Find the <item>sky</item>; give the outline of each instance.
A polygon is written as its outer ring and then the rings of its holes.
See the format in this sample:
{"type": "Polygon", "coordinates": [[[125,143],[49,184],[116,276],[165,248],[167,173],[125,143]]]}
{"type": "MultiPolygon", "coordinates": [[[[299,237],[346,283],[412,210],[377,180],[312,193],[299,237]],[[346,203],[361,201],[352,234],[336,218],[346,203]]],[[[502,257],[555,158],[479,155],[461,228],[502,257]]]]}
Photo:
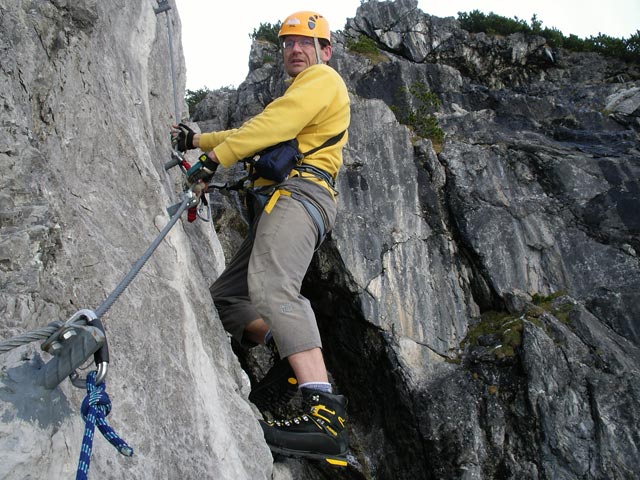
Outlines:
{"type": "MultiPolygon", "coordinates": [[[[332,31],[344,29],[347,18],[354,17],[362,0],[309,1],[305,0],[255,0],[222,2],[211,0],[174,0],[182,26],[182,41],[186,65],[187,89],[194,90],[205,88],[212,90],[227,86],[236,87],[245,80],[248,73],[248,64],[251,41],[249,35],[263,23],[275,24],[295,12],[305,10],[316,11],[328,19],[332,31]]],[[[438,1],[418,0],[418,6],[424,13],[439,17],[457,17],[458,12],[468,12],[478,10],[487,14],[491,12],[509,18],[517,17],[529,23],[535,13],[543,27],[557,28],[566,36],[574,34],[583,39],[601,33],[618,38],[627,38],[640,29],[640,0],[452,0],[438,1]]]]}

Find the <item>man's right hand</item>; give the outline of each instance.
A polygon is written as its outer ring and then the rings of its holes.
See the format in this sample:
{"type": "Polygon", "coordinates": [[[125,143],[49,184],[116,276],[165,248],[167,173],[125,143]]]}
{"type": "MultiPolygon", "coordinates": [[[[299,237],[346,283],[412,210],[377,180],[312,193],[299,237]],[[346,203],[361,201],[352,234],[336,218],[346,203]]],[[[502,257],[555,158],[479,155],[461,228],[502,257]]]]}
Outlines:
{"type": "Polygon", "coordinates": [[[199,157],[199,161],[187,171],[187,180],[190,185],[194,185],[202,181],[207,184],[211,181],[218,167],[218,163],[215,162],[208,157],[207,154],[203,154],[199,157]]]}
{"type": "Polygon", "coordinates": [[[196,134],[190,127],[183,123],[181,123],[173,127],[174,129],[171,134],[172,136],[172,144],[178,151],[183,152],[196,148],[193,143],[193,139],[196,134]]]}

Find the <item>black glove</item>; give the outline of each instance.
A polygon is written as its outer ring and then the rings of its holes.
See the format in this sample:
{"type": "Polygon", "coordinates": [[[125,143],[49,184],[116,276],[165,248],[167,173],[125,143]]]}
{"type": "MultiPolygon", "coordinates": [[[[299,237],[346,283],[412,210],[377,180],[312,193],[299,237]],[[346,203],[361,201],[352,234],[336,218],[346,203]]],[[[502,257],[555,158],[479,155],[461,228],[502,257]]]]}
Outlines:
{"type": "Polygon", "coordinates": [[[172,133],[172,144],[178,151],[183,152],[196,148],[193,144],[193,138],[196,133],[190,127],[183,123],[180,123],[172,133]]]}
{"type": "Polygon", "coordinates": [[[199,158],[199,161],[194,164],[187,172],[187,179],[190,185],[196,184],[201,181],[205,183],[209,183],[213,177],[218,167],[218,163],[211,160],[206,154],[202,154],[199,158]]]}

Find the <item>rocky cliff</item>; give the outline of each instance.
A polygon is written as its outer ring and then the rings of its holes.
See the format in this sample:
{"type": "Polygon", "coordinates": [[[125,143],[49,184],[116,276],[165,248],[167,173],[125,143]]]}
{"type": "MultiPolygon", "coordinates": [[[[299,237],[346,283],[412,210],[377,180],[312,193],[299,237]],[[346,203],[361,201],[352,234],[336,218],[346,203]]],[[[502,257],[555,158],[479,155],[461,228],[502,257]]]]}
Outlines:
{"type": "MultiPolygon", "coordinates": [[[[113,357],[107,382],[114,406],[109,421],[137,452],[126,459],[97,436],[90,475],[112,478],[183,478],[572,479],[637,478],[640,422],[640,272],[637,253],[640,247],[639,67],[594,55],[551,50],[542,37],[470,35],[454,20],[428,16],[411,0],[363,3],[335,39],[333,65],[344,77],[352,97],[352,124],[339,183],[339,217],[335,231],[317,254],[303,288],[319,316],[327,360],[337,389],[348,395],[353,458],[348,470],[327,470],[312,462],[278,459],[275,464],[261,439],[255,412],[246,399],[250,382],[265,371],[260,350],[233,352],[206,291],[245,230],[237,198],[212,194],[216,230],[203,222],[178,224],[104,319],[113,357]],[[435,117],[445,139],[432,142],[416,127],[426,102],[438,98],[435,117]],[[365,37],[375,42],[377,52],[357,53],[352,42],[365,37]]],[[[11,337],[100,304],[168,221],[164,208],[177,199],[178,175],[162,169],[170,154],[167,129],[173,119],[165,14],[155,16],[152,3],[136,6],[87,0],[73,3],[2,2],[2,97],[0,223],[0,338],[11,337]]],[[[33,343],[0,356],[0,476],[68,478],[74,470],[84,424],[77,410],[84,394],[66,381],[49,391],[36,382],[47,356],[33,343]]],[[[278,47],[256,40],[251,53],[249,75],[237,91],[215,92],[199,105],[194,118],[201,130],[235,127],[284,91],[278,47]]],[[[242,175],[237,168],[220,173],[221,180],[242,175]]],[[[178,15],[171,11],[175,36],[180,33],[178,15]]],[[[178,65],[184,63],[176,40],[178,65]]]]}
{"type": "MultiPolygon", "coordinates": [[[[3,110],[0,131],[0,338],[5,339],[68,318],[80,309],[95,309],[109,295],[169,220],[165,208],[178,200],[178,176],[169,177],[162,167],[170,158],[169,130],[174,114],[166,18],[171,18],[179,88],[184,91],[184,61],[181,48],[179,16],[175,10],[155,15],[153,1],[138,2],[82,0],[78,1],[0,1],[0,104],[3,110]]],[[[248,385],[215,314],[207,287],[225,264],[221,248],[210,223],[183,224],[179,222],[139,274],[103,319],[110,342],[111,361],[106,383],[113,407],[107,421],[136,451],[131,459],[120,455],[96,430],[89,478],[270,478],[272,460],[247,399],[248,385]]],[[[55,390],[44,389],[39,382],[42,366],[52,358],[33,343],[0,356],[0,479],[71,478],[77,466],[84,426],[79,407],[86,393],[65,381],[55,390]]]]}

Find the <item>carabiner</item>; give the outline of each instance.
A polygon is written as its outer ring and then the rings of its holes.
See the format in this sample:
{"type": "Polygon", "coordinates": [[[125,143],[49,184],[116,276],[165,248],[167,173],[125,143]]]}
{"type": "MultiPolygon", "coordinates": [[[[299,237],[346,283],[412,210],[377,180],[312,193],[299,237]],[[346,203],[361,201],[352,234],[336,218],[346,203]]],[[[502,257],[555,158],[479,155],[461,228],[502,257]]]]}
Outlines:
{"type": "MultiPolygon", "coordinates": [[[[105,379],[107,374],[109,359],[109,353],[108,344],[104,327],[101,321],[93,311],[89,310],[81,310],[82,314],[86,319],[88,325],[92,326],[97,328],[105,334],[104,342],[100,348],[94,353],[94,362],[98,370],[95,383],[97,385],[101,384],[105,379]]],[[[79,386],[75,383],[79,380],[81,381],[81,386],[78,388],[86,388],[86,378],[81,378],[74,369],[74,372],[70,375],[70,379],[75,386],[79,386]]]]}
{"type": "Polygon", "coordinates": [[[210,203],[206,197],[206,191],[202,193],[202,194],[200,203],[197,208],[197,217],[206,222],[210,222],[212,218],[212,211],[210,203]],[[206,212],[206,216],[202,211],[206,212]]]}

